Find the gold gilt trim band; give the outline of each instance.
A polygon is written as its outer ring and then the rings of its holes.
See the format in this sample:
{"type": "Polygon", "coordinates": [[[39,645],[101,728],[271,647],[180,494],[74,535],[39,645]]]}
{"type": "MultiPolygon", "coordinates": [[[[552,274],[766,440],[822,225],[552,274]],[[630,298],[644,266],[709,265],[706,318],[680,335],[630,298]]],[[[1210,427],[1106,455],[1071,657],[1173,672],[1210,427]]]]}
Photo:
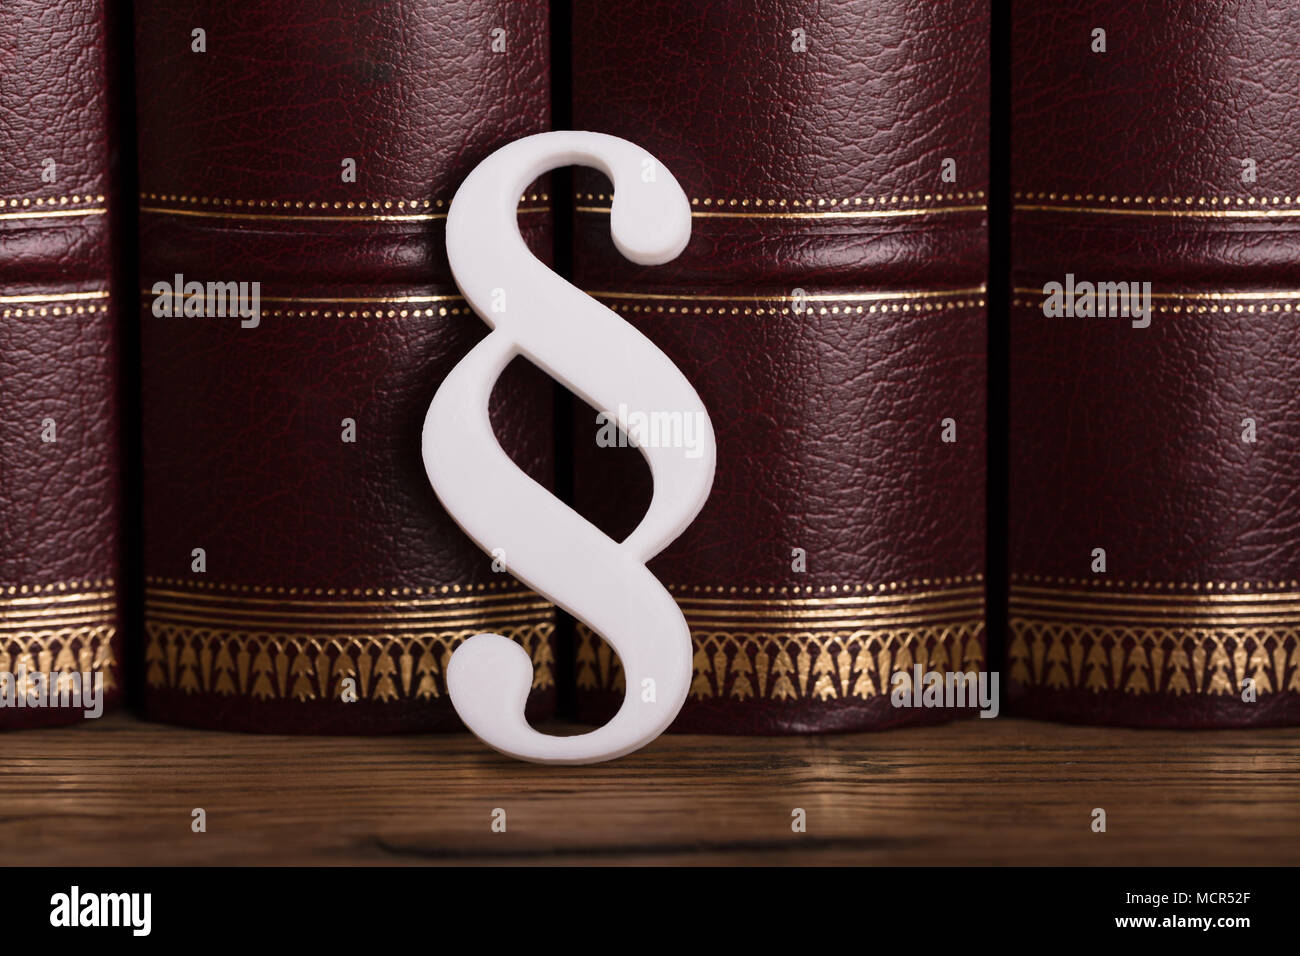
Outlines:
{"type": "MultiPolygon", "coordinates": [[[[259,296],[260,303],[275,303],[301,306],[301,308],[261,308],[260,315],[264,318],[303,318],[350,319],[426,317],[470,314],[469,307],[444,304],[465,301],[461,295],[412,294],[399,296],[325,297],[259,296]],[[337,308],[323,308],[319,306],[337,306],[337,308]]],[[[158,295],[151,290],[143,287],[140,291],[142,307],[147,307],[158,295]]],[[[182,302],[190,300],[194,294],[182,294],[182,302]]]]}
{"type": "Polygon", "coordinates": [[[984,285],[974,287],[944,290],[814,294],[799,296],[776,293],[761,295],[738,295],[658,294],[587,290],[586,294],[598,299],[614,311],[625,314],[648,313],[675,315],[763,316],[768,315],[821,315],[895,313],[926,313],[985,307],[984,285]]]}
{"type": "Polygon", "coordinates": [[[0,296],[0,318],[37,318],[96,315],[108,312],[110,296],[109,290],[75,291],[51,294],[0,296]]]}
{"type": "MultiPolygon", "coordinates": [[[[819,599],[694,599],[682,595],[677,598],[691,629],[695,649],[690,700],[723,699],[738,701],[830,701],[840,699],[865,699],[889,694],[891,674],[916,666],[945,671],[981,670],[984,665],[984,594],[981,586],[944,588],[918,592],[819,599]]],[[[577,682],[579,689],[623,693],[625,683],[622,669],[613,650],[585,626],[578,625],[577,682]]]]}
{"type": "Polygon", "coordinates": [[[85,291],[69,291],[47,294],[24,294],[5,296],[0,296],[0,305],[24,304],[33,305],[89,300],[99,300],[111,298],[109,290],[101,289],[85,291]]]}
{"type": "MultiPolygon", "coordinates": [[[[692,217],[697,218],[761,219],[879,219],[986,212],[988,207],[984,190],[930,194],[803,198],[729,197],[691,197],[692,217]]],[[[609,194],[577,194],[576,213],[609,215],[612,199],[609,194]],[[588,204],[594,201],[599,205],[583,204],[584,197],[588,204]]]]}
{"type": "MultiPolygon", "coordinates": [[[[1300,290],[1285,289],[1249,292],[1243,291],[1217,292],[1202,291],[1182,292],[1154,292],[1149,295],[1154,304],[1153,311],[1162,315],[1273,314],[1300,312],[1300,290]]],[[[1045,299],[1042,290],[1029,287],[1014,287],[1011,305],[1017,308],[1041,309],[1045,299]]]]}
{"type": "Polygon", "coordinates": [[[227,591],[208,592],[150,585],[145,596],[146,684],[190,694],[250,697],[259,700],[341,700],[345,678],[353,678],[357,699],[381,702],[430,699],[446,696],[445,671],[454,647],[474,634],[491,631],[516,641],[530,653],[534,668],[534,690],[554,686],[554,607],[525,588],[383,601],[322,600],[251,597],[227,591]]]}
{"type": "Polygon", "coordinates": [[[22,197],[0,198],[0,221],[97,216],[107,214],[106,199],[104,195],[79,194],[47,197],[22,197]]]}
{"type": "MultiPolygon", "coordinates": [[[[443,199],[283,200],[200,196],[141,192],[139,212],[156,215],[244,220],[407,222],[423,222],[446,218],[449,202],[443,199]]],[[[549,195],[540,193],[520,195],[519,215],[550,211],[549,195]]]]}
{"type": "Polygon", "coordinates": [[[118,605],[117,594],[111,581],[87,582],[6,588],[0,600],[0,672],[54,675],[69,675],[73,673],[102,673],[105,690],[117,687],[116,673],[117,663],[111,644],[117,632],[118,605]]]}
{"type": "Polygon", "coordinates": [[[1044,212],[1076,214],[1179,218],[1262,219],[1300,217],[1300,196],[1284,195],[1234,197],[1230,196],[1142,195],[1017,191],[1012,194],[1014,210],[1018,212],[1044,212]]]}
{"type": "Polygon", "coordinates": [[[1253,679],[1256,694],[1300,690],[1300,591],[1195,594],[1042,587],[1013,584],[1010,595],[1008,669],[1013,682],[1064,691],[1123,692],[1138,695],[1241,695],[1243,680],[1253,679]]]}

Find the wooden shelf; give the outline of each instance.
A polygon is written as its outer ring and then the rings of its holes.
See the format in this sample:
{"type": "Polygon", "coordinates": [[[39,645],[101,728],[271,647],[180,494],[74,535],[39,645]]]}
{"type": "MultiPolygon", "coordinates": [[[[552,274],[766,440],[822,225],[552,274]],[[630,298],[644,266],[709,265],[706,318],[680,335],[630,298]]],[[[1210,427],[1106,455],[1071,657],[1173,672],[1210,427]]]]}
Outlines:
{"type": "Polygon", "coordinates": [[[467,735],[326,738],[227,734],[166,727],[120,714],[71,728],[0,735],[0,845],[20,849],[26,863],[51,864],[702,863],[1024,864],[1295,864],[1300,862],[1300,729],[1192,732],[1089,728],[1004,719],[868,734],[781,738],[666,736],[645,750],[610,764],[584,768],[545,768],[506,760],[467,735]],[[191,810],[206,809],[207,833],[191,833],[191,810]],[[1107,811],[1107,833],[1093,833],[1090,825],[1096,806],[1107,811]],[[490,831],[492,810],[506,809],[507,832],[490,831]],[[807,833],[791,832],[791,812],[806,810],[807,833]]]}

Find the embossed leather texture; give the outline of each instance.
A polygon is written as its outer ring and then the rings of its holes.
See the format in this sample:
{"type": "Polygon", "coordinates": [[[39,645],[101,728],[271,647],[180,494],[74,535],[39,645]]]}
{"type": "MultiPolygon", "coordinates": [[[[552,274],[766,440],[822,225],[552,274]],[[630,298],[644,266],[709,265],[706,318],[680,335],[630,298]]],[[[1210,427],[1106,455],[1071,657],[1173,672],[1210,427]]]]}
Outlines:
{"type": "MultiPolygon", "coordinates": [[[[895,708],[890,701],[891,677],[897,671],[979,669],[984,657],[985,312],[988,65],[988,9],[978,0],[702,3],[678,0],[615,4],[576,0],[573,35],[574,125],[632,139],[662,161],[692,197],[694,234],[684,254],[667,266],[639,268],[622,259],[609,241],[609,184],[594,172],[577,175],[575,267],[577,282],[647,334],[683,369],[707,405],[718,437],[718,466],[711,498],[698,518],[650,567],[679,597],[696,643],[694,685],[675,730],[774,733],[861,729],[950,718],[955,711],[895,708]]],[[[574,422],[577,507],[617,536],[633,528],[648,499],[647,473],[633,451],[597,446],[596,410],[581,407],[574,422]]],[[[621,695],[622,675],[604,642],[579,629],[576,652],[579,707],[586,718],[603,721],[621,695]]]]}
{"type": "Polygon", "coordinates": [[[69,690],[72,673],[101,673],[108,705],[121,695],[121,492],[118,390],[119,344],[112,257],[118,198],[114,191],[115,134],[111,104],[109,18],[115,5],[92,0],[6,0],[0,7],[0,666],[7,706],[0,708],[0,729],[82,721],[86,707],[15,707],[13,693],[28,694],[57,674],[69,690]]]}
{"type": "MultiPolygon", "coordinates": [[[[140,0],[135,4],[140,148],[146,711],[152,718],[210,727],[264,731],[366,733],[459,728],[442,680],[452,648],[465,637],[487,629],[517,639],[532,653],[537,671],[529,714],[546,714],[553,700],[553,607],[501,573],[453,524],[430,489],[419,453],[422,418],[442,378],[487,330],[456,293],[444,252],[444,216],[455,188],[476,164],[501,144],[549,127],[548,9],[545,3],[472,0],[358,3],[279,0],[234,5],[219,0],[140,0]],[[158,317],[151,288],[178,274],[197,282],[260,282],[261,323],[246,329],[236,317],[158,317]]],[[[538,481],[552,480],[551,383],[533,367],[509,369],[494,398],[494,419],[504,446],[538,481]]],[[[550,200],[543,182],[522,198],[520,217],[533,248],[550,255],[550,200]]]]}
{"type": "Polygon", "coordinates": [[[1300,720],[1300,297],[1300,54],[1293,6],[1267,3],[1089,0],[1068,5],[1020,1],[1014,6],[1013,109],[1014,256],[1011,376],[1011,595],[1007,669],[1014,712],[1062,720],[1149,726],[1218,727],[1294,723],[1300,720]],[[1136,329],[1128,317],[1045,316],[1043,287],[1069,274],[1076,282],[1151,282],[1150,326],[1136,329]]]}

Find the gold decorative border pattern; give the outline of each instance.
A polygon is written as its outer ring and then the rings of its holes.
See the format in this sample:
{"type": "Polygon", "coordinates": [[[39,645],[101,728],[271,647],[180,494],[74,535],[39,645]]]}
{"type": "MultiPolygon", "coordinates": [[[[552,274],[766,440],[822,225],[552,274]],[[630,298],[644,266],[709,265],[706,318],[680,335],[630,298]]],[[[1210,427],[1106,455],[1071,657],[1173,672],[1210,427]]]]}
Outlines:
{"type": "MultiPolygon", "coordinates": [[[[782,218],[803,219],[826,218],[893,218],[917,216],[987,212],[986,193],[982,190],[947,193],[853,197],[788,198],[735,197],[691,197],[692,215],[696,218],[782,218]],[[921,202],[941,203],[945,205],[918,206],[921,202]]],[[[576,194],[575,212],[589,214],[609,214],[612,196],[605,193],[576,194]]]]}
{"type": "MultiPolygon", "coordinates": [[[[1154,301],[1153,310],[1160,314],[1272,314],[1300,312],[1300,290],[1270,290],[1253,292],[1152,292],[1150,298],[1154,301]]],[[[1015,287],[1013,291],[1012,307],[1039,309],[1044,301],[1041,290],[1028,287],[1015,287]],[[1034,296],[1034,298],[1020,298],[1020,296],[1034,296]]]]}
{"type": "Polygon", "coordinates": [[[1054,192],[1014,191],[1012,195],[1014,210],[1022,212],[1057,212],[1084,214],[1195,218],[1279,218],[1300,217],[1300,196],[1276,195],[1259,197],[1136,195],[1054,192]]]}
{"type": "Polygon", "coordinates": [[[72,306],[46,306],[32,307],[27,309],[6,307],[0,308],[0,318],[49,317],[94,315],[108,311],[108,307],[91,304],[72,306]]]}
{"type": "MultiPolygon", "coordinates": [[[[0,587],[0,594],[9,597],[34,595],[74,595],[79,591],[99,591],[110,590],[115,587],[115,582],[110,579],[88,579],[48,584],[14,585],[0,587]]],[[[0,601],[0,612],[4,609],[6,602],[0,601]]]]}
{"type": "Polygon", "coordinates": [[[778,293],[751,296],[737,295],[653,294],[644,293],[586,290],[586,294],[598,299],[616,312],[627,314],[645,313],[689,315],[803,315],[901,313],[928,313],[957,309],[985,307],[985,286],[949,290],[824,294],[812,294],[801,297],[806,305],[799,311],[791,307],[798,299],[793,296],[778,293]]]}
{"type": "Polygon", "coordinates": [[[757,586],[739,585],[689,585],[665,584],[666,589],[674,595],[683,596],[716,595],[720,597],[741,595],[758,597],[779,595],[786,596],[840,595],[883,594],[901,590],[927,588],[946,588],[954,586],[978,584],[984,582],[984,574],[976,574],[882,582],[876,584],[810,585],[757,586]]]}
{"type": "MultiPolygon", "coordinates": [[[[985,285],[951,290],[826,294],[815,294],[802,297],[807,303],[834,303],[805,307],[801,313],[781,303],[795,303],[795,297],[779,294],[753,296],[733,295],[651,294],[643,293],[585,290],[585,294],[601,300],[615,312],[696,315],[745,315],[923,313],[985,307],[985,285]],[[684,304],[702,302],[718,303],[714,305],[684,304]]],[[[408,309],[377,308],[297,309],[262,308],[262,317],[317,318],[394,318],[468,315],[471,311],[467,305],[408,309]]],[[[262,302],[308,305],[380,305],[465,301],[460,295],[414,295],[386,298],[330,298],[261,296],[262,302]]],[[[142,303],[154,297],[152,290],[140,289],[142,303]]]]}
{"type": "Polygon", "coordinates": [[[1065,585],[1073,588],[1096,589],[1110,589],[1115,588],[1145,591],[1202,591],[1209,592],[1240,591],[1244,592],[1261,591],[1300,590],[1300,580],[1256,581],[1194,581],[1126,580],[1100,576],[1088,578],[1066,577],[1016,572],[1012,572],[1009,579],[1015,585],[1065,585]]]}
{"type": "Polygon", "coordinates": [[[1232,592],[1237,582],[1210,582],[1186,586],[1197,590],[1187,594],[1181,582],[1151,583],[1141,589],[1129,591],[1012,585],[1010,599],[1008,664],[1010,678],[1020,684],[1062,690],[1169,695],[1240,695],[1243,679],[1254,679],[1256,694],[1300,690],[1300,592],[1271,589],[1232,592]]]}
{"type": "MultiPolygon", "coordinates": [[[[140,192],[140,212],[163,215],[250,220],[321,221],[428,221],[446,218],[449,201],[441,199],[284,200],[251,199],[140,192]]],[[[543,193],[521,195],[519,214],[549,211],[549,196],[543,193]]]]}
{"type": "MultiPolygon", "coordinates": [[[[863,596],[785,600],[679,597],[695,646],[690,699],[817,701],[869,698],[889,694],[891,674],[915,666],[946,671],[982,670],[984,663],[984,600],[981,586],[863,596]]],[[[577,685],[582,690],[622,693],[626,683],[619,663],[611,648],[589,629],[578,624],[577,685]]]]}
{"type": "Polygon", "coordinates": [[[422,587],[418,586],[349,588],[329,587],[305,587],[245,584],[184,578],[173,578],[149,575],[145,579],[146,585],[156,588],[177,588],[200,592],[207,591],[246,595],[271,595],[295,597],[394,597],[427,596],[458,594],[490,593],[495,591],[528,594],[515,582],[490,582],[478,584],[469,583],[422,587]]]}
{"type": "Polygon", "coordinates": [[[43,585],[10,585],[0,591],[0,672],[67,676],[74,673],[102,673],[106,690],[116,688],[116,662],[112,645],[117,629],[118,602],[112,581],[77,581],[43,585]]]}
{"type": "MultiPolygon", "coordinates": [[[[262,296],[259,301],[302,305],[381,306],[377,308],[302,308],[298,309],[260,308],[260,317],[381,319],[467,315],[471,313],[468,305],[456,306],[450,305],[422,308],[383,308],[382,306],[393,304],[410,305],[429,305],[440,302],[465,302],[461,295],[411,295],[386,297],[296,297],[262,296]]],[[[155,296],[151,289],[140,289],[142,306],[147,305],[155,296]]]]}
{"type": "MultiPolygon", "coordinates": [[[[315,596],[342,596],[365,597],[438,595],[518,590],[517,583],[497,582],[456,584],[426,587],[358,588],[337,588],[269,586],[155,576],[146,576],[147,585],[247,594],[263,594],[315,596]]],[[[983,583],[983,573],[957,576],[917,579],[870,584],[767,586],[707,585],[664,585],[673,594],[761,595],[860,594],[882,593],[910,588],[948,587],[955,585],[983,583]]]]}
{"type": "Polygon", "coordinates": [[[108,310],[109,290],[76,290],[59,293],[35,294],[24,294],[0,296],[0,318],[47,317],[51,316],[92,315],[108,310]]]}
{"type": "MultiPolygon", "coordinates": [[[[482,632],[498,633],[521,644],[534,664],[534,690],[554,686],[554,607],[522,587],[460,594],[461,586],[429,589],[395,588],[359,589],[269,588],[225,584],[206,592],[151,585],[145,589],[146,684],[184,693],[250,697],[259,700],[299,701],[341,699],[344,678],[353,678],[358,699],[385,702],[445,697],[445,671],[452,652],[464,639],[482,632]],[[291,591],[296,594],[395,595],[384,600],[316,600],[281,596],[291,591]],[[439,596],[396,597],[414,592],[424,595],[437,591],[439,596]],[[249,592],[276,597],[246,596],[249,592]]],[[[172,579],[150,578],[151,582],[183,583],[172,579]]]]}
{"type": "Polygon", "coordinates": [[[94,216],[107,214],[105,195],[78,194],[61,196],[0,198],[0,221],[94,216]]]}

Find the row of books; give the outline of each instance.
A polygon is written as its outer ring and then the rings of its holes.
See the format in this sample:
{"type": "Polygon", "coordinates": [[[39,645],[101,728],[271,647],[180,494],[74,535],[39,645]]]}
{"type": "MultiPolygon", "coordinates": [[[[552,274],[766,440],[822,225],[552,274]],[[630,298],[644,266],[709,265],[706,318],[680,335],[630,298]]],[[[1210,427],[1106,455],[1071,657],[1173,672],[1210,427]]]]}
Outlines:
{"type": "MultiPolygon", "coordinates": [[[[598,636],[513,580],[470,542],[439,506],[420,463],[420,423],[441,380],[486,330],[456,291],[443,246],[446,209],[461,179],[499,145],[558,124],[625,136],[661,159],[691,197],[694,238],[672,264],[644,269],[621,258],[609,239],[610,184],[593,169],[541,179],[520,196],[519,223],[532,250],[653,340],[685,372],[709,408],[719,442],[715,490],[700,517],[651,566],[684,608],[695,641],[695,682],[675,729],[731,734],[874,729],[986,712],[1145,726],[1249,726],[1300,720],[1300,51],[1282,13],[1235,1],[1192,14],[1174,2],[1013,3],[1009,92],[991,85],[989,0],[857,0],[745,3],[456,0],[398,2],[161,0],[5,0],[0,20],[0,728],[69,721],[82,712],[27,704],[36,685],[99,674],[110,705],[129,692],[149,718],[222,730],[377,733],[457,728],[443,679],[454,646],[481,630],[518,640],[535,663],[530,715],[605,720],[625,691],[617,658],[598,636]],[[990,120],[1009,101],[1011,189],[990,182],[990,120]],[[990,223],[1011,218],[1011,272],[989,274],[990,223]],[[949,676],[975,672],[1001,705],[953,701],[949,676]]],[[[493,394],[493,426],[512,459],[614,538],[628,534],[649,503],[649,474],[636,450],[600,441],[600,418],[521,358],[493,394]]]]}

